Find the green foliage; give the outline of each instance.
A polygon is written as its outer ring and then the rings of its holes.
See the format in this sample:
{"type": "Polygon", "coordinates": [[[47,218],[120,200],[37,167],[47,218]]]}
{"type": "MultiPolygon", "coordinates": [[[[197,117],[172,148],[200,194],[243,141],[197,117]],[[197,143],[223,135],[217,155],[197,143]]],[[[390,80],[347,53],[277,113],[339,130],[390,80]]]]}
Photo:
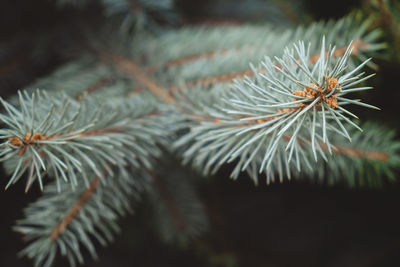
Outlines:
{"type": "MultiPolygon", "coordinates": [[[[133,45],[134,49],[130,53],[133,58],[146,57],[145,67],[154,67],[156,71],[154,75],[156,79],[167,86],[172,84],[184,88],[190,86],[194,93],[201,88],[208,88],[209,83],[194,82],[203,78],[244,71],[249,70],[249,63],[257,64],[267,56],[272,57],[281,55],[284,47],[302,40],[311,44],[310,51],[310,56],[319,53],[319,45],[324,35],[327,44],[335,45],[337,49],[343,49],[352,41],[356,42],[358,48],[349,64],[354,67],[356,62],[367,60],[366,54],[375,52],[385,47],[379,40],[381,32],[378,28],[367,32],[370,21],[361,21],[348,17],[338,21],[320,22],[314,23],[306,27],[301,25],[295,29],[269,25],[245,25],[238,27],[187,27],[155,36],[145,33],[136,35],[133,45]],[[186,57],[187,60],[180,64],[173,60],[186,57]],[[189,60],[194,55],[194,60],[189,60]],[[180,45],[176,45],[177,41],[180,45]]],[[[229,88],[231,79],[223,83],[212,83],[213,87],[223,86],[229,88]]],[[[374,65],[370,62],[370,66],[374,65]]]]}
{"type": "Polygon", "coordinates": [[[101,179],[93,173],[89,173],[90,181],[89,192],[81,179],[75,188],[71,188],[70,184],[61,181],[61,191],[59,184],[53,183],[47,185],[42,197],[25,209],[25,218],[18,221],[15,230],[30,237],[30,243],[20,254],[34,259],[35,266],[52,266],[57,254],[61,254],[67,258],[71,266],[76,266],[77,261],[81,265],[84,261],[81,249],[86,249],[93,258],[97,258],[94,244],[99,243],[104,246],[113,240],[113,235],[119,232],[119,228],[116,222],[119,217],[124,215],[128,212],[132,212],[132,202],[138,199],[140,192],[149,180],[148,174],[130,169],[121,169],[118,174],[106,175],[101,179]]]}
{"type": "Polygon", "coordinates": [[[165,241],[185,244],[207,230],[207,216],[201,200],[195,190],[194,175],[169,162],[170,153],[178,154],[183,164],[189,163],[207,177],[228,163],[233,163],[232,177],[236,178],[245,170],[256,184],[264,174],[268,183],[293,177],[330,183],[344,182],[350,185],[382,185],[385,176],[394,181],[394,170],[400,165],[399,142],[385,129],[370,123],[359,126],[349,104],[375,108],[352,97],[360,91],[371,89],[365,81],[372,76],[360,71],[365,66],[376,67],[367,57],[385,47],[380,40],[381,30],[369,30],[372,21],[361,21],[348,17],[337,21],[319,22],[294,28],[278,27],[269,24],[213,27],[185,27],[165,30],[158,34],[143,29],[147,15],[155,11],[165,14],[172,10],[173,1],[149,1],[103,0],[104,11],[111,16],[122,17],[126,33],[108,35],[105,41],[98,32],[107,31],[107,24],[97,32],[88,33],[90,52],[66,64],[7,101],[0,98],[4,111],[0,116],[4,128],[0,129],[0,158],[11,177],[6,187],[15,183],[27,174],[26,190],[37,180],[44,195],[25,210],[25,218],[19,221],[15,229],[26,235],[31,242],[22,253],[35,261],[36,266],[51,266],[58,252],[67,257],[72,265],[85,262],[80,249],[84,247],[96,258],[95,242],[106,245],[117,230],[116,219],[131,210],[131,203],[143,195],[152,203],[156,227],[165,241]]]}
{"type": "Polygon", "coordinates": [[[314,167],[313,170],[305,168],[303,175],[304,177],[311,176],[317,177],[318,180],[326,182],[331,185],[343,181],[350,186],[371,187],[380,187],[385,184],[384,176],[391,182],[396,182],[396,171],[400,163],[399,152],[400,145],[399,141],[395,139],[396,135],[394,131],[389,130],[376,123],[369,122],[362,125],[363,133],[354,128],[348,133],[352,136],[352,142],[348,144],[347,140],[340,135],[333,135],[331,143],[336,145],[336,149],[326,162],[322,161],[318,161],[318,166],[314,167]]]}
{"type": "Polygon", "coordinates": [[[43,190],[43,182],[42,178],[46,175],[55,178],[60,190],[60,179],[71,182],[74,186],[78,185],[78,179],[83,179],[88,186],[87,172],[93,172],[100,177],[104,177],[101,169],[105,168],[111,176],[113,172],[109,165],[122,169],[128,166],[151,168],[151,157],[155,157],[160,153],[155,143],[163,141],[164,128],[158,120],[156,107],[152,101],[141,96],[124,99],[109,99],[106,103],[102,97],[87,98],[79,102],[65,95],[60,97],[38,91],[34,93],[19,93],[19,109],[1,99],[8,115],[1,115],[0,120],[10,128],[2,130],[0,139],[7,140],[1,144],[2,161],[6,161],[7,170],[13,173],[7,187],[20,179],[24,173],[28,172],[26,191],[36,179],[43,190]]]}
{"type": "Polygon", "coordinates": [[[303,163],[314,169],[305,156],[310,149],[316,162],[318,154],[327,160],[326,152],[332,154],[333,147],[329,138],[338,134],[352,141],[345,124],[362,130],[347,117],[358,117],[341,106],[349,104],[356,104],[368,107],[375,107],[342,96],[349,93],[372,88],[356,86],[370,76],[363,78],[358,72],[367,61],[350,71],[347,62],[352,50],[348,47],[343,57],[334,60],[334,49],[329,49],[327,59],[325,59],[325,45],[321,46],[319,58],[315,63],[311,61],[310,45],[306,48],[303,42],[298,44],[292,50],[286,49],[282,59],[278,58],[273,62],[268,58],[262,63],[263,68],[255,73],[255,78],[237,82],[229,92],[224,92],[214,101],[212,109],[203,111],[208,121],[193,125],[190,132],[175,142],[175,147],[181,147],[189,143],[190,147],[183,154],[186,162],[190,160],[198,167],[203,169],[204,174],[214,173],[226,162],[238,161],[232,175],[236,179],[240,171],[247,170],[256,182],[259,173],[264,172],[267,176],[267,181],[274,180],[274,174],[278,173],[281,178],[283,174],[290,178],[291,169],[301,170],[303,163]]]}

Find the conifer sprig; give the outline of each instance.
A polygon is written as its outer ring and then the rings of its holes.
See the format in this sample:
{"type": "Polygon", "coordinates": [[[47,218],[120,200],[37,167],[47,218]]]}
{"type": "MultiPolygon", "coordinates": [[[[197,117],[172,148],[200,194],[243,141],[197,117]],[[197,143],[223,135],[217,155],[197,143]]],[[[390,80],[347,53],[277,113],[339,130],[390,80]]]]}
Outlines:
{"type": "Polygon", "coordinates": [[[375,108],[374,106],[344,97],[347,93],[371,89],[370,87],[361,87],[357,85],[373,75],[364,77],[360,70],[369,60],[365,61],[355,68],[349,68],[347,63],[352,51],[351,43],[341,58],[334,58],[335,48],[329,48],[326,52],[324,40],[320,49],[318,60],[310,60],[310,46],[300,42],[291,49],[287,48],[282,58],[275,58],[274,62],[268,56],[262,64],[262,70],[254,68],[255,79],[237,80],[231,90],[223,90],[214,102],[214,108],[209,108],[203,103],[203,110],[212,120],[191,126],[191,131],[175,143],[176,148],[191,145],[183,153],[185,162],[192,161],[206,173],[211,169],[215,172],[223,163],[236,161],[237,165],[232,174],[235,178],[242,171],[251,169],[252,175],[257,180],[257,173],[265,172],[269,178],[278,172],[281,178],[284,172],[289,179],[293,163],[300,172],[302,165],[312,166],[308,159],[308,150],[312,153],[315,162],[319,155],[325,159],[334,151],[329,137],[338,134],[352,141],[347,127],[351,126],[361,130],[350,118],[358,118],[343,105],[354,104],[375,108]],[[257,165],[257,172],[253,169],[257,165]]]}
{"type": "MultiPolygon", "coordinates": [[[[156,36],[143,33],[134,38],[134,49],[129,52],[133,58],[145,57],[144,66],[153,73],[156,79],[162,81],[171,83],[163,85],[173,90],[182,89],[200,89],[226,85],[227,88],[233,80],[247,76],[252,76],[254,72],[249,67],[249,63],[259,63],[266,55],[271,57],[282,55],[282,48],[289,44],[304,40],[311,43],[310,54],[310,60],[315,62],[318,58],[321,39],[325,34],[327,43],[335,44],[337,48],[334,57],[339,57],[343,55],[350,41],[354,40],[353,44],[354,48],[348,65],[352,67],[367,59],[367,54],[371,55],[386,46],[379,39],[382,32],[378,29],[367,31],[372,21],[361,21],[351,17],[347,17],[337,21],[317,22],[305,27],[301,26],[294,29],[290,28],[281,28],[269,25],[245,25],[238,27],[187,27],[172,32],[168,32],[156,36]]],[[[369,60],[368,65],[374,67],[373,63],[369,60]]]]}
{"type": "MultiPolygon", "coordinates": [[[[400,164],[400,143],[395,137],[395,132],[385,128],[376,123],[367,122],[362,124],[363,133],[354,127],[349,128],[349,134],[352,138],[352,142],[348,142],[347,138],[337,134],[333,134],[330,139],[332,146],[332,152],[327,161],[323,161],[313,162],[312,169],[307,167],[302,170],[301,177],[316,177],[318,181],[331,185],[342,182],[350,186],[367,187],[380,187],[392,181],[396,181],[396,170],[400,164]]],[[[312,153],[309,151],[307,156],[311,163],[313,157],[312,153]]],[[[321,145],[322,149],[327,150],[327,146],[321,145]]]]}
{"type": "Polygon", "coordinates": [[[53,266],[55,258],[59,253],[67,258],[71,266],[76,266],[77,263],[83,264],[84,260],[82,250],[87,250],[93,258],[97,258],[95,245],[98,243],[104,246],[111,242],[115,233],[120,232],[116,220],[132,210],[132,203],[140,197],[140,193],[149,181],[148,173],[129,168],[116,173],[112,178],[104,171],[105,181],[93,173],[88,175],[90,179],[90,184],[87,188],[82,179],[78,179],[78,185],[74,190],[69,184],[62,181],[61,186],[53,182],[46,186],[42,197],[25,209],[25,218],[18,221],[14,229],[25,235],[30,244],[19,254],[34,259],[34,266],[53,266]]]}
{"type": "Polygon", "coordinates": [[[163,142],[165,131],[158,119],[158,112],[151,100],[140,97],[132,97],[128,100],[118,99],[103,104],[102,99],[93,97],[79,102],[65,95],[60,97],[38,91],[34,93],[19,93],[19,103],[18,108],[5,101],[0,99],[7,113],[0,115],[0,120],[8,127],[0,131],[0,138],[5,141],[1,144],[1,161],[6,161],[5,165],[12,175],[7,187],[16,182],[22,177],[24,173],[28,173],[26,191],[36,179],[43,190],[43,177],[47,175],[56,179],[58,185],[60,180],[69,181],[75,187],[78,183],[78,179],[83,179],[89,185],[87,172],[93,172],[102,179],[104,175],[101,170],[106,167],[109,175],[113,174],[112,166],[122,169],[129,166],[150,168],[152,158],[160,153],[156,142],[163,142]]]}
{"type": "MultiPolygon", "coordinates": [[[[37,266],[50,266],[58,252],[68,257],[72,265],[83,262],[81,249],[85,247],[95,256],[93,239],[103,244],[111,240],[116,218],[128,210],[130,199],[136,199],[144,186],[154,207],[156,226],[166,241],[187,241],[205,231],[208,225],[202,204],[192,187],[187,175],[179,172],[167,161],[166,167],[151,162],[160,152],[157,143],[163,143],[169,152],[173,138],[177,141],[171,146],[182,150],[183,162],[190,162],[207,175],[218,170],[223,164],[234,163],[232,178],[246,170],[256,183],[264,172],[267,183],[293,177],[315,178],[332,183],[343,180],[352,185],[378,185],[383,181],[382,174],[392,177],[394,167],[400,166],[399,145],[387,131],[377,126],[368,127],[364,133],[354,120],[358,117],[349,109],[350,104],[376,108],[349,97],[350,93],[371,89],[360,84],[372,75],[366,76],[360,70],[365,65],[373,66],[365,54],[385,47],[378,40],[379,30],[366,32],[367,24],[346,17],[342,20],[283,30],[265,25],[247,25],[229,28],[187,27],[154,35],[141,31],[110,39],[107,48],[94,37],[92,53],[66,65],[31,88],[46,89],[48,93],[28,91],[19,94],[19,100],[7,102],[1,99],[5,111],[0,117],[5,128],[0,130],[0,156],[11,177],[8,187],[27,174],[27,190],[36,180],[44,189],[42,197],[25,210],[25,219],[18,222],[16,229],[33,242],[20,254],[33,258],[37,266]],[[328,43],[336,43],[336,49],[319,44],[324,34],[328,43]],[[282,54],[282,46],[298,42],[279,58],[273,57],[282,54]],[[260,62],[265,55],[269,56],[257,67],[249,66],[249,62],[260,62]],[[46,185],[44,176],[56,179],[46,185]],[[306,46],[300,39],[307,40],[311,44],[306,46]],[[141,172],[149,168],[152,175],[141,172]]],[[[105,5],[126,18],[133,18],[128,0],[102,0],[105,5]]],[[[137,17],[130,21],[136,23],[144,12],[134,13],[137,17]]],[[[150,3],[154,1],[143,0],[139,3],[150,3]]]]}

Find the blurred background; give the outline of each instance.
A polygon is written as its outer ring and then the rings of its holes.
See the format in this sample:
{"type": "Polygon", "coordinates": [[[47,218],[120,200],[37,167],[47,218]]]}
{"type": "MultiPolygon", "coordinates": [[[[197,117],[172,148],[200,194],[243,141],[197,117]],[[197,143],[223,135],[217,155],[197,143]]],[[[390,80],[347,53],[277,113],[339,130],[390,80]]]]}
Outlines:
{"type": "MultiPolygon", "coordinates": [[[[201,182],[199,195],[210,215],[210,230],[185,246],[178,246],[161,241],[148,218],[149,207],[145,200],[137,204],[135,214],[121,220],[122,232],[110,246],[97,249],[101,260],[95,261],[88,257],[85,266],[224,266],[228,267],[245,266],[342,266],[400,266],[400,182],[388,184],[379,189],[369,188],[348,188],[343,185],[328,186],[304,181],[296,181],[256,186],[243,174],[236,182],[228,178],[232,168],[226,165],[217,175],[201,182]]],[[[357,110],[361,120],[376,121],[399,132],[400,126],[398,106],[400,95],[399,81],[400,67],[400,14],[398,1],[372,1],[350,0],[323,1],[313,0],[290,1],[234,0],[177,0],[172,18],[153,14],[157,23],[171,27],[199,24],[218,24],[269,23],[282,24],[293,27],[319,20],[337,19],[349,14],[371,19],[374,27],[380,27],[383,32],[382,41],[387,43],[388,48],[375,58],[374,62],[378,65],[377,74],[370,82],[376,89],[364,96],[365,102],[383,108],[380,112],[363,109],[357,110]]],[[[42,0],[38,1],[20,0],[4,0],[0,5],[0,96],[7,97],[50,73],[63,64],[79,56],[77,48],[70,43],[79,43],[82,28],[100,23],[108,17],[97,0],[84,4],[64,4],[69,1],[42,0]]],[[[0,235],[2,242],[0,252],[0,266],[32,266],[32,262],[15,254],[25,246],[20,235],[11,230],[16,219],[22,218],[22,209],[41,194],[36,188],[24,195],[24,183],[18,183],[13,188],[0,192],[0,235]]],[[[4,187],[8,177],[1,171],[0,187],[4,187]]],[[[56,266],[68,266],[63,260],[58,259],[56,266]]]]}

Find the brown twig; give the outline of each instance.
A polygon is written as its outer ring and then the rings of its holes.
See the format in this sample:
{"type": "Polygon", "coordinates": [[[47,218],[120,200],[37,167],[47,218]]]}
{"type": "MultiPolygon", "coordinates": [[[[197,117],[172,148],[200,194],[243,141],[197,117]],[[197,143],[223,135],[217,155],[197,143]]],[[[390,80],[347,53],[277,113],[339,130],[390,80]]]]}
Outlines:
{"type": "MultiPolygon", "coordinates": [[[[219,83],[229,82],[237,78],[247,76],[251,77],[254,76],[254,72],[250,69],[245,70],[236,72],[223,74],[209,77],[201,78],[194,81],[189,81],[182,86],[185,88],[191,88],[197,86],[207,86],[219,83]]],[[[353,50],[352,51],[352,55],[356,55],[361,51],[359,50],[365,49],[369,44],[360,39],[357,39],[352,45],[353,50]]],[[[347,48],[347,47],[342,47],[335,50],[332,57],[338,57],[344,55],[347,48]]],[[[320,53],[311,56],[309,59],[311,63],[315,63],[320,57],[320,53]]],[[[173,91],[178,89],[181,87],[174,85],[170,86],[170,88],[173,91]]],[[[327,51],[324,56],[328,56],[327,51]]]]}
{"type": "MultiPolygon", "coordinates": [[[[230,49],[226,48],[221,50],[215,51],[211,51],[198,54],[191,55],[185,56],[167,61],[162,64],[158,66],[151,66],[147,68],[147,72],[153,73],[161,69],[163,70],[166,69],[179,66],[193,62],[202,59],[210,59],[214,58],[218,56],[225,55],[230,52],[237,52],[245,50],[245,49],[241,48],[236,48],[230,49]]],[[[252,50],[250,49],[246,49],[246,50],[250,51],[252,50]]]]}
{"type": "Polygon", "coordinates": [[[92,94],[101,89],[105,86],[111,82],[112,82],[113,78],[111,77],[103,77],[105,78],[101,78],[94,83],[92,84],[85,90],[76,96],[75,97],[74,99],[79,101],[80,100],[87,94],[92,94]]]}
{"type": "Polygon", "coordinates": [[[133,60],[128,59],[119,55],[110,53],[105,53],[101,52],[100,57],[104,60],[108,62],[112,62],[121,71],[127,74],[136,81],[147,88],[151,92],[156,96],[165,102],[170,104],[175,102],[175,100],[169,93],[167,89],[157,84],[157,82],[151,77],[133,60]]]}
{"type": "MultiPolygon", "coordinates": [[[[30,145],[35,145],[33,144],[40,145],[40,141],[45,141],[52,140],[65,137],[65,135],[57,135],[47,136],[40,133],[35,133],[32,135],[31,133],[27,133],[23,140],[15,136],[8,139],[11,145],[19,148],[18,155],[22,156],[26,151],[30,145]]],[[[82,137],[92,136],[104,134],[117,133],[122,131],[122,128],[118,127],[113,128],[105,129],[100,129],[84,132],[79,133],[68,137],[71,139],[82,137]]]]}
{"type": "MultiPolygon", "coordinates": [[[[234,80],[234,79],[246,76],[252,76],[254,75],[253,70],[249,69],[247,70],[230,73],[224,74],[208,77],[198,79],[194,81],[192,81],[185,83],[183,87],[188,88],[192,88],[196,86],[207,86],[215,84],[220,83],[228,82],[234,80]]],[[[180,87],[175,85],[171,85],[173,86],[169,86],[170,90],[175,91],[179,89],[180,87]]]]}
{"type": "MultiPolygon", "coordinates": [[[[332,144],[331,147],[332,149],[332,153],[339,155],[344,155],[355,158],[361,158],[359,159],[365,158],[373,160],[381,161],[385,162],[389,161],[390,158],[388,153],[380,151],[376,151],[364,150],[362,149],[343,146],[336,145],[332,144]]],[[[319,146],[325,151],[329,151],[329,149],[328,145],[322,142],[318,142],[319,146]]],[[[305,146],[307,145],[305,141],[301,140],[298,139],[298,141],[301,146],[305,146]]],[[[282,137],[285,141],[289,141],[291,137],[286,135],[282,137]]]]}
{"type": "Polygon", "coordinates": [[[65,230],[68,226],[78,215],[78,214],[84,206],[90,199],[92,196],[97,190],[101,183],[101,181],[99,177],[95,177],[92,181],[89,186],[80,196],[77,201],[56,227],[51,233],[49,238],[53,241],[56,241],[59,237],[65,230]]]}
{"type": "MultiPolygon", "coordinates": [[[[355,158],[365,158],[373,160],[381,161],[385,162],[389,161],[389,157],[388,153],[384,152],[376,151],[371,151],[348,147],[342,146],[336,146],[332,147],[332,152],[339,155],[344,155],[355,158]]],[[[325,150],[328,151],[328,146],[324,143],[319,143],[320,147],[325,150]]]]}

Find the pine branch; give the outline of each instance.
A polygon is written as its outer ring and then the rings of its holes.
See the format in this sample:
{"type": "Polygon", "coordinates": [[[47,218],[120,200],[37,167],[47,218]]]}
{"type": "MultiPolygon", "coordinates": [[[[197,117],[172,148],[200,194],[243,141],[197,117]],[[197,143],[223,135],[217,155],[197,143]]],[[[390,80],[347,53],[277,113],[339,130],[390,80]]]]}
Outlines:
{"type": "MultiPolygon", "coordinates": [[[[255,50],[250,48],[245,49],[241,48],[234,48],[230,49],[226,48],[221,50],[215,51],[204,52],[204,53],[185,56],[165,62],[159,66],[150,66],[147,70],[151,73],[158,71],[165,71],[165,69],[176,67],[191,63],[195,61],[215,58],[216,57],[224,56],[233,52],[238,56],[243,53],[243,49],[244,51],[249,53],[255,50]]],[[[186,83],[183,87],[189,88],[200,85],[203,86],[208,86],[216,83],[233,81],[233,79],[254,75],[251,69],[247,70],[219,75],[218,76],[202,78],[195,81],[191,81],[186,83]]],[[[352,55],[356,56],[359,52],[368,48],[369,44],[365,42],[361,39],[357,39],[353,44],[352,55]]],[[[338,57],[343,56],[348,46],[345,46],[335,50],[334,57],[338,57]]],[[[320,55],[321,54],[317,53],[310,57],[310,62],[315,63],[320,55]]],[[[171,86],[172,88],[176,88],[178,86],[171,86]]]]}
{"type": "Polygon", "coordinates": [[[81,194],[76,202],[72,207],[70,210],[61,221],[54,229],[50,234],[50,238],[52,241],[56,241],[65,230],[78,215],[79,212],[90,199],[92,196],[97,190],[100,185],[101,182],[100,177],[95,177],[92,181],[87,189],[81,194]]]}
{"type": "Polygon", "coordinates": [[[98,91],[99,90],[105,88],[103,87],[113,81],[113,78],[111,77],[104,77],[106,78],[101,78],[94,83],[92,84],[85,90],[81,93],[79,95],[75,96],[75,100],[81,100],[84,96],[85,98],[88,94],[92,94],[98,91]]]}
{"type": "Polygon", "coordinates": [[[206,87],[209,86],[214,85],[218,83],[225,83],[233,81],[235,79],[242,78],[248,76],[252,76],[254,72],[250,69],[246,70],[237,72],[223,74],[210,77],[202,78],[199,79],[194,81],[188,82],[181,86],[171,85],[170,87],[172,91],[176,91],[182,88],[192,88],[198,86],[206,87]]]}
{"type": "Polygon", "coordinates": [[[104,57],[106,61],[110,61],[116,65],[120,70],[126,73],[131,76],[134,80],[138,81],[140,84],[144,86],[156,96],[165,102],[170,104],[175,102],[173,97],[168,93],[167,89],[163,88],[159,85],[150,77],[145,73],[145,70],[142,70],[138,64],[132,60],[123,57],[115,54],[109,54],[107,53],[100,56],[104,57]]]}
{"type": "Polygon", "coordinates": [[[151,73],[153,73],[157,71],[162,71],[166,69],[183,65],[196,61],[200,60],[209,59],[220,56],[229,54],[232,52],[241,52],[241,48],[237,48],[230,49],[226,49],[228,48],[216,51],[210,51],[198,54],[190,55],[181,57],[181,58],[174,59],[164,62],[162,65],[158,66],[151,66],[146,69],[151,73]]]}
{"type": "MultiPolygon", "coordinates": [[[[186,162],[191,161],[206,174],[215,172],[225,162],[239,161],[231,176],[237,177],[240,172],[246,170],[252,173],[252,177],[257,181],[258,172],[266,172],[268,182],[277,170],[282,178],[284,169],[290,178],[291,161],[299,171],[302,164],[312,167],[305,154],[311,153],[316,162],[318,154],[326,160],[325,152],[341,154],[355,157],[376,155],[383,156],[378,152],[365,153],[360,150],[334,146],[330,139],[334,134],[350,139],[349,131],[344,126],[350,126],[361,129],[346,116],[357,117],[342,106],[348,104],[356,104],[367,107],[373,106],[342,97],[348,93],[369,89],[371,87],[355,87],[359,83],[372,76],[363,77],[358,73],[367,61],[352,69],[348,67],[348,61],[354,47],[349,45],[341,58],[336,58],[335,50],[330,48],[327,54],[323,42],[319,58],[310,54],[310,49],[301,42],[292,49],[286,49],[282,59],[278,58],[273,62],[269,59],[262,63],[263,71],[254,70],[255,78],[236,82],[236,86],[226,93],[222,90],[219,98],[204,92],[200,105],[203,113],[215,118],[214,122],[205,122],[189,126],[192,130],[175,143],[176,148],[188,146],[183,153],[186,162]]],[[[199,94],[185,95],[199,100],[199,94]]]]}
{"type": "MultiPolygon", "coordinates": [[[[251,78],[254,74],[252,69],[236,72],[223,74],[211,77],[201,78],[197,80],[188,82],[181,86],[183,88],[192,88],[197,86],[201,86],[205,87],[219,83],[224,83],[233,81],[234,79],[243,78],[247,76],[251,78]]],[[[355,56],[362,50],[368,48],[368,44],[362,40],[358,39],[352,45],[352,51],[351,55],[355,56]]],[[[344,55],[347,49],[347,46],[335,50],[332,56],[334,57],[340,57],[344,55]]],[[[318,59],[320,57],[320,53],[316,53],[309,58],[310,63],[315,63],[318,59]]],[[[178,90],[180,87],[172,85],[174,86],[169,86],[173,90],[178,90]]],[[[325,51],[325,57],[327,57],[328,50],[325,51]]]]}
{"type": "MultiPolygon", "coordinates": [[[[0,130],[0,156],[11,178],[7,186],[17,182],[27,172],[27,189],[37,180],[45,195],[26,209],[26,218],[18,223],[16,229],[34,241],[21,253],[35,259],[36,266],[50,266],[58,251],[67,256],[72,265],[77,261],[82,263],[81,247],[85,246],[94,257],[93,237],[103,244],[112,239],[111,230],[116,228],[115,219],[129,209],[129,199],[138,197],[142,187],[148,189],[155,208],[158,227],[167,240],[187,240],[206,230],[208,224],[201,203],[184,174],[172,171],[170,164],[152,179],[138,170],[148,169],[155,173],[153,160],[161,154],[160,143],[168,150],[178,149],[182,152],[183,162],[192,164],[206,175],[216,172],[224,163],[235,163],[232,175],[235,179],[244,170],[257,182],[261,173],[265,173],[267,182],[292,178],[293,174],[327,181],[331,183],[343,180],[352,185],[378,185],[383,182],[379,175],[393,176],[393,168],[400,166],[399,143],[386,131],[374,126],[364,133],[358,132],[361,128],[352,120],[358,117],[345,107],[352,104],[376,108],[346,95],[372,88],[358,85],[370,77],[359,71],[371,61],[365,59],[365,53],[376,51],[384,46],[377,41],[379,31],[366,32],[367,24],[360,24],[348,18],[338,22],[318,23],[306,28],[289,29],[284,31],[267,26],[242,26],[234,28],[185,28],[153,36],[138,34],[124,48],[93,49],[99,53],[68,64],[34,86],[47,89],[48,93],[23,91],[17,101],[7,102],[0,98],[5,110],[0,119],[6,128],[0,130]],[[336,44],[339,49],[325,48],[325,38],[318,47],[320,37],[325,34],[327,42],[336,44]],[[293,42],[297,44],[287,49],[281,58],[274,57],[281,54],[282,46],[293,42]],[[265,55],[269,56],[257,67],[248,68],[249,62],[259,62],[265,55]],[[56,179],[51,183],[44,185],[44,176],[56,179]],[[311,42],[309,46],[297,41],[301,39],[311,42]],[[132,92],[138,88],[143,91],[140,95],[132,92]],[[201,90],[185,90],[194,86],[201,90]],[[129,173],[138,174],[132,180],[129,173]],[[345,47],[352,39],[357,41],[345,47]],[[59,94],[63,89],[67,95],[59,94]]],[[[121,0],[112,3],[128,3],[121,0]]]]}
{"type": "MultiPolygon", "coordinates": [[[[122,80],[110,67],[102,63],[97,59],[92,56],[83,56],[79,59],[65,64],[51,74],[44,78],[40,79],[35,83],[24,89],[33,93],[36,88],[40,88],[40,89],[50,93],[58,94],[62,92],[77,100],[82,100],[88,90],[91,90],[90,94],[100,95],[104,96],[104,92],[110,87],[115,87],[116,84],[122,80]],[[113,81],[109,83],[103,84],[103,86],[96,85],[101,80],[106,79],[106,77],[112,77],[113,81]],[[90,89],[94,87],[96,90],[90,89]]],[[[117,88],[116,90],[115,88],[112,97],[114,98],[119,96],[117,88]]],[[[18,101],[11,100],[12,103],[17,104],[18,101]]]]}
{"type": "MultiPolygon", "coordinates": [[[[373,52],[383,48],[384,44],[377,41],[380,35],[379,29],[367,33],[368,21],[361,23],[353,18],[345,18],[336,22],[332,21],[327,23],[322,22],[313,24],[307,27],[299,27],[295,29],[277,29],[267,25],[257,26],[244,25],[239,27],[221,27],[213,28],[199,27],[187,28],[162,34],[156,37],[144,34],[135,38],[133,45],[136,49],[131,52],[133,58],[144,58],[143,68],[153,71],[158,68],[154,75],[156,80],[171,83],[163,85],[173,91],[194,87],[205,87],[218,86],[222,82],[228,87],[230,82],[234,79],[252,75],[252,71],[248,67],[249,62],[257,63],[261,61],[266,54],[271,57],[280,55],[283,46],[301,40],[305,40],[311,43],[310,54],[319,55],[318,47],[314,44],[320,43],[321,37],[325,34],[327,43],[335,43],[337,47],[335,56],[342,55],[349,42],[355,39],[352,59],[350,64],[353,68],[355,63],[366,59],[365,54],[373,52]]],[[[369,61],[369,66],[376,66],[369,61]]]]}
{"type": "MultiPolygon", "coordinates": [[[[366,159],[385,162],[388,162],[390,158],[389,154],[387,152],[379,151],[372,151],[356,148],[347,147],[343,146],[337,146],[337,145],[332,148],[332,153],[338,155],[344,155],[353,158],[362,159],[366,159]]],[[[321,148],[326,151],[330,151],[329,150],[328,146],[323,143],[320,143],[321,148]]]]}
{"type": "MultiPolygon", "coordinates": [[[[88,186],[86,172],[91,171],[102,177],[101,169],[109,165],[123,169],[129,165],[137,167],[142,166],[150,168],[152,159],[160,152],[156,144],[164,142],[165,128],[155,108],[155,103],[148,99],[141,97],[132,97],[128,99],[109,99],[109,103],[104,104],[102,99],[91,98],[79,103],[65,95],[59,99],[54,96],[39,92],[35,94],[20,93],[19,109],[0,99],[8,114],[0,114],[0,120],[9,127],[0,131],[0,138],[6,141],[1,146],[2,161],[6,161],[6,165],[12,176],[7,187],[16,182],[28,171],[27,191],[30,187],[33,181],[38,180],[40,187],[43,188],[43,177],[47,175],[55,179],[59,185],[61,179],[72,182],[72,185],[77,185],[77,175],[82,175],[88,186]]],[[[112,170],[108,167],[109,175],[113,174],[112,170]]]]}
{"type": "Polygon", "coordinates": [[[381,179],[383,175],[388,181],[396,181],[396,171],[400,163],[400,159],[399,155],[400,143],[395,140],[395,133],[387,130],[380,125],[366,122],[363,126],[364,131],[360,132],[356,129],[351,130],[352,140],[351,144],[345,141],[346,140],[338,135],[334,135],[332,142],[335,146],[332,152],[331,158],[325,162],[321,161],[311,170],[305,169],[303,175],[305,176],[310,175],[316,177],[321,181],[327,182],[333,184],[343,181],[350,186],[370,186],[378,187],[385,184],[385,179],[381,179]]]}
{"type": "Polygon", "coordinates": [[[35,260],[35,266],[51,266],[57,254],[60,253],[68,259],[72,267],[77,263],[83,264],[84,260],[81,251],[83,247],[89,251],[92,257],[97,258],[94,245],[96,241],[104,246],[112,241],[114,233],[119,231],[116,221],[118,217],[123,216],[128,212],[132,212],[131,205],[133,199],[137,200],[141,191],[148,181],[148,177],[145,173],[130,169],[126,170],[104,180],[93,174],[89,188],[84,187],[82,179],[74,190],[68,183],[62,183],[62,189],[59,193],[58,186],[54,182],[46,186],[44,195],[25,209],[26,218],[18,221],[15,230],[23,234],[30,243],[20,254],[35,260]]]}

